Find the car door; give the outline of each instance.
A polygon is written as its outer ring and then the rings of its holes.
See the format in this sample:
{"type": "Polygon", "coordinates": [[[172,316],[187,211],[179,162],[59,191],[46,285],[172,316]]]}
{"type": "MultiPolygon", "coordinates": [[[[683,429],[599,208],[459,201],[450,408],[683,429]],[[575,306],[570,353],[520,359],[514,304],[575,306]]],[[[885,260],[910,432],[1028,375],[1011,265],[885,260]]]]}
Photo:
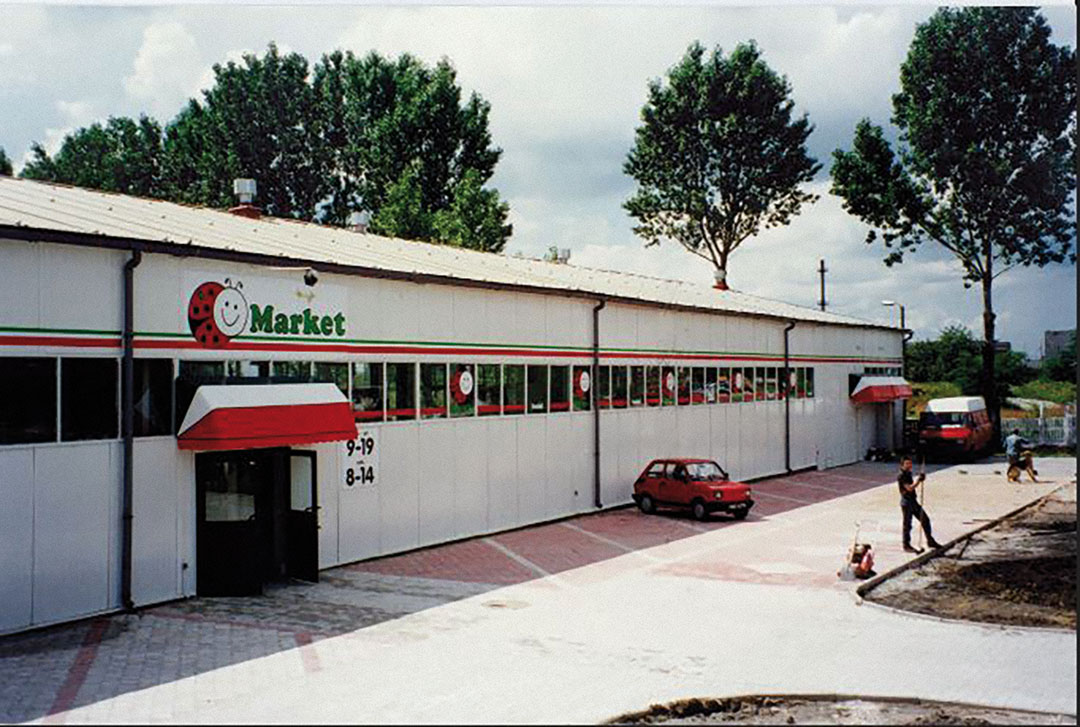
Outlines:
{"type": "Polygon", "coordinates": [[[655,462],[650,465],[642,476],[638,490],[638,494],[650,496],[655,502],[659,502],[662,498],[661,491],[662,493],[666,471],[666,463],[662,462],[655,462]]]}
{"type": "Polygon", "coordinates": [[[688,492],[689,487],[687,470],[685,464],[679,463],[669,468],[669,475],[665,480],[668,486],[668,492],[665,498],[669,503],[680,505],[685,505],[689,503],[688,492]]]}

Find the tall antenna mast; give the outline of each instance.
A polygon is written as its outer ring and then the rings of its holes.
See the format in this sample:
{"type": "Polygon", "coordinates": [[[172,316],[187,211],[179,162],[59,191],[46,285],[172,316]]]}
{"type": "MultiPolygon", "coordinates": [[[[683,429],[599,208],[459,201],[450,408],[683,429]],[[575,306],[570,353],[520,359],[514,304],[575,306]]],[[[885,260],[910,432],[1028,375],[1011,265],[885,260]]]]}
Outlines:
{"type": "Polygon", "coordinates": [[[820,276],[820,296],[819,305],[822,311],[826,311],[825,282],[825,275],[827,271],[824,259],[819,260],[819,267],[818,271],[820,276]]]}

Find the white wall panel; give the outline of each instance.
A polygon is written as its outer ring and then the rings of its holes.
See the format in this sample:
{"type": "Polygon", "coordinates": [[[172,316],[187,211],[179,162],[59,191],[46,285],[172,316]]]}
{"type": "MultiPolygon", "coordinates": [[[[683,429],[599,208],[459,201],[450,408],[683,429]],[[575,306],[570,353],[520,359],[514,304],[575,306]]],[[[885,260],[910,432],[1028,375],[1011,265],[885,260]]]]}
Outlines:
{"type": "Polygon", "coordinates": [[[53,328],[121,330],[122,325],[122,266],[128,256],[119,252],[62,245],[43,246],[41,253],[40,301],[42,325],[53,328]]]}
{"type": "Polygon", "coordinates": [[[490,418],[484,420],[487,424],[486,440],[488,452],[487,464],[488,470],[487,477],[488,499],[487,521],[491,529],[496,530],[510,528],[520,523],[518,506],[517,441],[517,425],[513,418],[490,418]]]}
{"type": "Polygon", "coordinates": [[[454,531],[460,536],[487,531],[487,505],[488,491],[487,476],[488,444],[486,439],[487,425],[482,419],[471,418],[457,420],[451,423],[454,439],[454,450],[453,467],[446,470],[444,477],[451,477],[452,495],[447,505],[453,512],[454,531]]]}
{"type": "MultiPolygon", "coordinates": [[[[183,277],[182,270],[186,261],[171,256],[159,255],[144,255],[140,264],[134,271],[134,285],[137,301],[154,301],[156,304],[139,304],[134,307],[134,326],[137,333],[149,331],[187,334],[190,330],[187,324],[186,307],[192,290],[181,290],[183,277]]],[[[139,356],[154,355],[150,351],[139,351],[139,356]]]]}
{"type": "Polygon", "coordinates": [[[195,460],[194,453],[176,450],[175,455],[175,499],[177,503],[178,521],[178,551],[181,559],[180,590],[183,596],[192,596],[196,594],[197,577],[196,568],[196,505],[195,460]]]}
{"type": "Polygon", "coordinates": [[[524,523],[540,521],[546,517],[548,512],[547,499],[547,463],[546,424],[544,416],[524,416],[516,420],[518,433],[517,468],[518,492],[518,510],[520,519],[524,523]]]}
{"type": "Polygon", "coordinates": [[[133,469],[133,542],[132,597],[137,606],[176,598],[181,595],[178,589],[178,572],[181,560],[178,551],[178,503],[175,494],[175,464],[176,442],[171,438],[135,439],[133,469]]]}
{"type": "Polygon", "coordinates": [[[451,327],[445,332],[440,340],[472,343],[490,341],[490,329],[486,299],[491,294],[487,291],[468,288],[451,288],[452,310],[453,317],[451,327]]]}
{"type": "Polygon", "coordinates": [[[567,457],[573,444],[572,439],[571,414],[560,414],[547,418],[545,430],[545,498],[544,505],[546,518],[554,518],[572,511],[574,506],[574,490],[580,490],[574,480],[573,462],[567,457]]]}
{"type": "MultiPolygon", "coordinates": [[[[32,621],[34,478],[34,450],[30,448],[0,450],[0,518],[0,633],[29,626],[32,621]]],[[[4,249],[0,245],[0,256],[4,249]]]]}
{"type": "MultiPolygon", "coordinates": [[[[380,534],[380,552],[387,553],[409,549],[420,545],[419,525],[420,469],[420,449],[419,426],[413,423],[383,425],[380,430],[379,490],[377,516],[377,527],[380,534]]],[[[347,527],[352,527],[343,511],[340,522],[342,549],[341,559],[345,562],[352,560],[344,547],[344,534],[347,527]]],[[[344,503],[349,493],[342,492],[340,500],[344,503]]]]}
{"type": "Polygon", "coordinates": [[[419,443],[418,459],[419,463],[419,539],[422,545],[451,539],[461,536],[454,528],[454,484],[452,480],[456,457],[454,428],[453,423],[446,421],[427,421],[418,425],[419,443]]]}
{"type": "Polygon", "coordinates": [[[0,289],[0,326],[37,327],[42,325],[40,315],[40,258],[42,245],[22,242],[0,240],[0,271],[4,272],[0,289]]]}
{"type": "Polygon", "coordinates": [[[102,611],[110,606],[110,539],[119,524],[112,516],[112,491],[119,488],[119,480],[112,466],[109,443],[90,443],[79,445],[35,449],[34,623],[47,623],[102,611]]]}
{"type": "Polygon", "coordinates": [[[340,563],[338,522],[339,502],[343,486],[342,475],[345,458],[345,442],[316,445],[315,449],[317,453],[317,471],[318,509],[316,513],[318,525],[318,551],[319,568],[325,568],[340,563]]]}

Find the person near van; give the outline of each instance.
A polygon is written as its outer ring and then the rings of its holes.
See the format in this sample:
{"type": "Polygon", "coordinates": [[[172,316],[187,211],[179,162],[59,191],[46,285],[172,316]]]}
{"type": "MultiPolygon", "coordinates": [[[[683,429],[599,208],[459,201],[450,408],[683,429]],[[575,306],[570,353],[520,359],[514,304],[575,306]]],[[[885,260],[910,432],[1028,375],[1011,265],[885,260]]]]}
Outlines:
{"type": "Polygon", "coordinates": [[[1020,458],[1021,452],[1025,449],[1030,449],[1031,445],[1027,440],[1020,435],[1019,429],[1014,428],[1011,434],[1005,438],[1005,451],[1010,466],[1020,466],[1020,458]]]}
{"type": "Polygon", "coordinates": [[[897,481],[901,496],[900,504],[902,512],[903,522],[902,534],[904,552],[923,552],[912,546],[910,539],[911,527],[913,518],[918,519],[927,539],[928,547],[937,548],[943,547],[932,537],[931,522],[929,516],[919,503],[917,495],[917,488],[925,479],[925,474],[920,474],[916,479],[912,474],[912,460],[909,456],[902,458],[897,481]]]}

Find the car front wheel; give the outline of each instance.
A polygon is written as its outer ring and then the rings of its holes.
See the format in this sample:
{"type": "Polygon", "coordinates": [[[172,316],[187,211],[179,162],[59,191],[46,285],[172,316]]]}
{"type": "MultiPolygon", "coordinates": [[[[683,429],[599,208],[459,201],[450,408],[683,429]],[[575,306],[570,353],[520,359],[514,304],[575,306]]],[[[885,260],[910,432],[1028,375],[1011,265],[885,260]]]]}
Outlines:
{"type": "Polygon", "coordinates": [[[647,495],[643,495],[639,501],[639,506],[642,512],[648,514],[655,512],[655,504],[652,498],[647,495]]]}
{"type": "Polygon", "coordinates": [[[697,499],[692,505],[692,511],[693,517],[697,520],[702,521],[706,520],[708,516],[708,512],[703,502],[697,499]]]}
{"type": "Polygon", "coordinates": [[[733,512],[735,519],[740,520],[745,520],[749,513],[749,508],[742,508],[744,509],[737,510],[733,512]]]}

